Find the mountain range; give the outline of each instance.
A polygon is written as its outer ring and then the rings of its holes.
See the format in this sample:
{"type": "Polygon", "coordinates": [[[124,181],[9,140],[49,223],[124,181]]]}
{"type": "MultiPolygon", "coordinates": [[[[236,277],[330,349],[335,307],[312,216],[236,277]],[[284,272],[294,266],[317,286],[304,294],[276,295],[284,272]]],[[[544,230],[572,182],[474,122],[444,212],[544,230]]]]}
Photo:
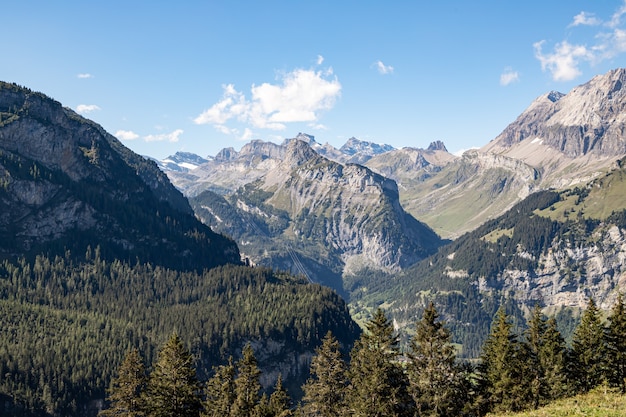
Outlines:
{"type": "Polygon", "coordinates": [[[345,301],[330,289],[295,276],[265,268],[244,266],[237,244],[231,238],[215,232],[197,219],[188,201],[154,162],[135,154],[97,124],[82,117],[51,98],[15,84],[0,82],[0,330],[0,415],[29,416],[97,415],[115,370],[129,349],[140,348],[149,367],[163,341],[176,332],[192,351],[200,378],[207,379],[213,366],[227,363],[230,356],[237,358],[246,344],[254,346],[266,387],[272,386],[281,373],[285,385],[295,396],[307,377],[310,360],[325,334],[330,330],[347,350],[361,333],[349,314],[345,301]]]}
{"type": "MultiPolygon", "coordinates": [[[[337,288],[340,281],[356,318],[383,304],[392,311],[399,329],[410,325],[430,298],[438,300],[468,358],[476,355],[496,308],[505,302],[513,313],[522,318],[536,302],[559,317],[561,325],[570,330],[587,298],[592,297],[606,309],[624,285],[621,213],[626,207],[620,188],[626,150],[625,135],[626,69],[616,69],[593,79],[565,94],[552,91],[539,97],[497,137],[479,149],[472,149],[459,156],[448,153],[444,144],[436,140],[427,149],[378,147],[352,139],[342,148],[318,144],[311,135],[301,134],[280,144],[253,140],[238,153],[228,149],[228,158],[218,157],[184,174],[166,171],[174,184],[189,197],[198,216],[216,230],[234,237],[251,261],[303,272],[315,280],[337,288]],[[385,253],[380,245],[374,252],[364,252],[363,235],[353,230],[349,235],[357,238],[350,249],[341,246],[340,234],[332,235],[333,227],[317,229],[324,233],[302,233],[300,222],[331,225],[342,211],[352,212],[354,208],[375,219],[382,208],[387,213],[401,210],[427,228],[411,233],[401,227],[393,232],[392,243],[417,241],[435,231],[442,240],[428,239],[432,248],[396,264],[375,261],[377,254],[385,253]],[[387,207],[378,203],[342,206],[345,198],[335,182],[315,168],[337,164],[331,171],[360,177],[358,173],[371,173],[378,184],[387,184],[394,201],[387,207]],[[308,266],[309,259],[330,259],[318,249],[326,247],[328,236],[341,260],[353,257],[352,247],[368,254],[369,263],[337,262],[332,270],[308,266]],[[294,141],[300,141],[300,155],[313,162],[303,171],[284,162],[294,160],[287,150],[294,141]],[[245,250],[261,233],[264,248],[280,248],[286,243],[299,250],[295,257],[276,251],[245,250]],[[242,209],[252,216],[229,224],[252,225],[247,231],[232,232],[224,220],[226,213],[240,213],[242,209]],[[297,217],[297,209],[318,207],[312,196],[330,196],[329,210],[314,211],[314,216],[297,217]],[[279,234],[268,233],[268,221],[282,219],[279,234]],[[260,234],[253,225],[266,225],[260,234]],[[358,169],[348,161],[359,161],[358,169]],[[280,209],[270,216],[268,209],[280,209]]],[[[365,190],[347,179],[353,197],[365,190]]],[[[360,219],[355,225],[358,230],[368,226],[360,219]]]]}
{"type": "Polygon", "coordinates": [[[356,322],[366,319],[372,310],[383,306],[403,338],[429,302],[434,300],[464,358],[477,358],[495,311],[503,306],[519,323],[537,303],[557,319],[561,332],[569,336],[590,296],[606,310],[626,285],[626,218],[625,69],[615,69],[564,94],[551,91],[538,98],[498,136],[484,146],[459,156],[450,154],[443,143],[435,140],[427,149],[399,149],[351,138],[342,148],[318,144],[313,136],[302,134],[278,144],[255,139],[238,150],[227,148],[210,158],[182,152],[159,162],[135,154],[97,125],[50,98],[14,84],[0,82],[0,327],[12,331],[0,339],[0,392],[3,412],[65,415],[94,413],[125,347],[141,346],[152,361],[159,343],[173,332],[181,332],[197,357],[202,375],[250,342],[256,347],[266,376],[283,375],[287,384],[300,387],[315,347],[329,329],[347,346],[360,334],[356,322]]]}

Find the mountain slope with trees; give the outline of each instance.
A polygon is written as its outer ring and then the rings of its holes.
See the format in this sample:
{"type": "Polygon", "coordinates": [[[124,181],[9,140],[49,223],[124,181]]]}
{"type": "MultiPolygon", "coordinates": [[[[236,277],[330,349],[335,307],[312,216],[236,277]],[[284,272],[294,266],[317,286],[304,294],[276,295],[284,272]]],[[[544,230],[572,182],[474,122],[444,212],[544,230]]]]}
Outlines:
{"type": "Polygon", "coordinates": [[[400,273],[388,277],[362,276],[350,285],[353,313],[377,307],[384,300],[393,318],[403,327],[409,325],[412,320],[427,304],[427,300],[435,300],[449,324],[456,342],[462,344],[466,357],[475,357],[487,333],[489,320],[501,305],[506,305],[517,321],[529,316],[535,304],[541,305],[544,310],[555,314],[567,337],[571,337],[572,326],[591,296],[602,310],[608,310],[626,286],[626,272],[622,261],[626,256],[626,202],[623,197],[626,187],[625,161],[619,160],[611,171],[583,186],[559,191],[543,191],[532,194],[503,215],[488,222],[440,249],[437,254],[400,273]]]}
{"type": "Polygon", "coordinates": [[[172,333],[181,334],[181,342],[189,347],[198,378],[206,378],[213,366],[227,363],[230,356],[238,357],[246,343],[256,347],[259,367],[267,374],[262,386],[271,386],[280,372],[284,385],[297,391],[308,374],[308,362],[327,331],[333,331],[344,346],[349,347],[360,333],[338,293],[289,274],[243,266],[236,242],[215,232],[195,218],[188,202],[153,163],[131,152],[102,128],[42,94],[12,84],[0,83],[0,327],[0,415],[47,416],[94,415],[101,407],[115,370],[129,350],[138,349],[152,365],[159,348],[172,333]]]}

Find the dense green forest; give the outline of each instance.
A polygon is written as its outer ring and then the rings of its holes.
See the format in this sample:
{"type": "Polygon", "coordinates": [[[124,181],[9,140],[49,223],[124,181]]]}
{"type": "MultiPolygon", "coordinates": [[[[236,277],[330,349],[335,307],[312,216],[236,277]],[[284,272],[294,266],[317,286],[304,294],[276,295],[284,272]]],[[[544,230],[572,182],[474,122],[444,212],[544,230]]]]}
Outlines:
{"type": "Polygon", "coordinates": [[[314,416],[347,417],[481,416],[491,412],[507,413],[538,408],[559,399],[589,392],[601,386],[606,390],[626,394],[626,311],[620,296],[605,322],[592,298],[575,330],[572,345],[567,346],[553,318],[547,318],[537,306],[522,331],[516,332],[504,308],[498,309],[476,366],[458,361],[449,330],[439,316],[434,304],[430,303],[415,325],[415,332],[407,349],[403,351],[392,323],[380,308],[365,324],[366,330],[355,343],[348,358],[342,353],[339,342],[330,332],[324,337],[311,362],[310,377],[302,387],[305,396],[295,404],[278,376],[272,392],[261,393],[260,373],[252,346],[246,345],[239,359],[215,367],[210,377],[203,384],[197,376],[192,356],[175,333],[162,348],[149,375],[140,353],[135,349],[128,352],[108,391],[107,404],[100,416],[143,415],[148,416],[259,417],[314,416]]]}
{"type": "MultiPolygon", "coordinates": [[[[320,343],[327,331],[331,331],[348,346],[359,335],[359,329],[351,319],[345,303],[335,292],[322,286],[309,284],[306,280],[267,269],[228,265],[199,273],[194,271],[182,272],[144,263],[109,262],[101,258],[99,248],[87,250],[79,263],[71,253],[53,258],[38,256],[34,261],[4,262],[0,265],[0,393],[10,397],[21,411],[59,415],[83,414],[90,401],[103,397],[116,368],[130,347],[141,350],[149,362],[153,361],[158,346],[175,331],[181,334],[193,353],[199,377],[206,378],[213,366],[223,363],[247,341],[272,340],[285,346],[283,353],[311,351],[320,343]]],[[[267,362],[285,360],[274,355],[267,362]]]]}

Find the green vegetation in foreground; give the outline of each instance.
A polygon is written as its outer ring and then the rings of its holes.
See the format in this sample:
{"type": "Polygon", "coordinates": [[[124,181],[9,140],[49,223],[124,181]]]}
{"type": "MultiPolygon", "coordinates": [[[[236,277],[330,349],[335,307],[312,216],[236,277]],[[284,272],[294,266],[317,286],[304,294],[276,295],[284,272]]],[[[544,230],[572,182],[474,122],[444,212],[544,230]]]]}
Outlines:
{"type": "Polygon", "coordinates": [[[626,416],[626,395],[622,395],[618,391],[604,387],[599,387],[591,392],[557,400],[544,407],[534,410],[517,413],[491,413],[487,415],[490,417],[498,417],[502,416],[515,417],[573,417],[577,416],[596,417],[619,417],[626,416]]]}

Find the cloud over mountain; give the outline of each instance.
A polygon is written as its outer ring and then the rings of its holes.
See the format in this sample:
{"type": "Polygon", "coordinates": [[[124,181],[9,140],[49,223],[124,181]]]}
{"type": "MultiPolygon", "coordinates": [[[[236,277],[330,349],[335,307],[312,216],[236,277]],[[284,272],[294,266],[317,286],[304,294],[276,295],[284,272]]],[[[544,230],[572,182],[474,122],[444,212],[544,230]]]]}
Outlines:
{"type": "MultiPolygon", "coordinates": [[[[231,127],[229,123],[241,123],[250,127],[274,130],[284,130],[287,123],[300,122],[314,122],[318,120],[320,112],[331,109],[341,93],[341,85],[330,68],[323,71],[311,69],[297,69],[281,75],[278,83],[274,84],[265,82],[259,85],[252,85],[249,99],[244,93],[237,90],[233,84],[224,85],[222,99],[203,112],[194,119],[195,124],[206,124],[213,125],[218,131],[236,134],[239,131],[231,127]]],[[[318,62],[323,61],[318,57],[318,62]]]]}

